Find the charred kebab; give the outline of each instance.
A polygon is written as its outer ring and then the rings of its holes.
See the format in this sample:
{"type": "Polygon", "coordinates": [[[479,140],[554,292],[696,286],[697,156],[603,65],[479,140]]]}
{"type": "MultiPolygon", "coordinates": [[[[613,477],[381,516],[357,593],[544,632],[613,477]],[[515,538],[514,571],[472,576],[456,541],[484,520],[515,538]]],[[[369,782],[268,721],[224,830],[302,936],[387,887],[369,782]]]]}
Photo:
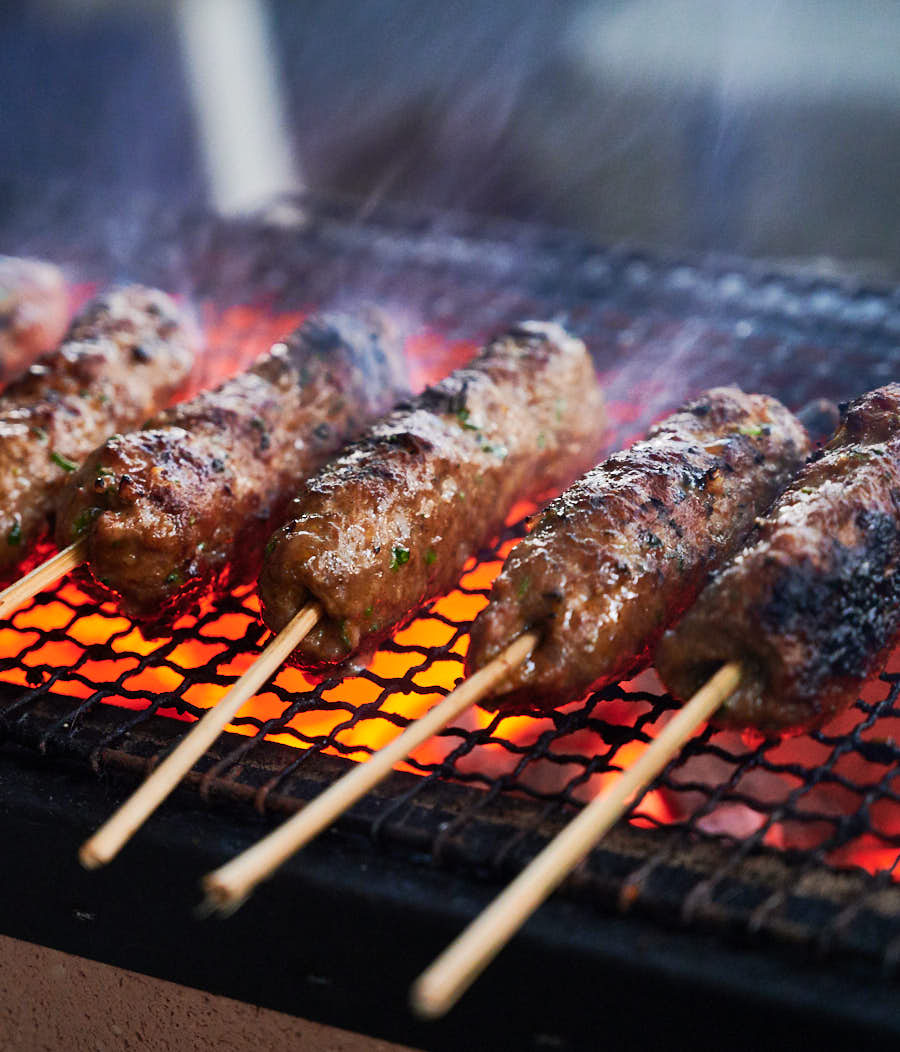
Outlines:
{"type": "Polygon", "coordinates": [[[69,318],[69,295],[65,279],[61,271],[53,265],[35,260],[4,256],[0,256],[0,385],[19,374],[41,354],[53,349],[63,337],[69,318]]]}
{"type": "Polygon", "coordinates": [[[5,579],[20,565],[30,546],[47,530],[60,488],[89,453],[112,432],[135,427],[169,403],[191,369],[196,341],[195,330],[173,301],[162,292],[132,285],[94,299],[78,314],[59,349],[36,363],[0,396],[0,579],[5,579]]]}
{"type": "Polygon", "coordinates": [[[557,490],[595,460],[602,439],[604,416],[602,397],[591,359],[583,343],[555,324],[526,321],[489,343],[474,360],[386,417],[307,483],[291,508],[290,521],[275,534],[267,547],[259,585],[265,620],[276,633],[311,599],[318,600],[325,613],[294,654],[295,662],[317,672],[342,661],[361,648],[370,649],[428,599],[455,586],[466,561],[499,532],[515,503],[557,490]]]}
{"type": "Polygon", "coordinates": [[[117,593],[125,613],[144,618],[171,615],[213,581],[223,586],[250,579],[258,571],[261,549],[305,479],[374,418],[386,411],[407,392],[402,343],[385,317],[373,310],[358,317],[325,314],[312,317],[246,371],[213,390],[163,412],[139,431],[112,437],[90,455],[61,495],[57,518],[57,543],[61,547],[83,538],[90,570],[97,581],[117,593]]]}
{"type": "Polygon", "coordinates": [[[800,468],[809,450],[807,435],[795,417],[775,399],[728,387],[712,389],[656,425],[644,440],[612,456],[575,483],[540,515],[532,531],[513,549],[493,587],[488,605],[475,620],[466,665],[470,675],[489,662],[525,631],[535,631],[539,639],[530,656],[507,675],[483,704],[490,708],[545,709],[582,697],[589,689],[620,680],[648,665],[662,632],[692,604],[709,576],[741,543],[760,514],[800,468]]]}

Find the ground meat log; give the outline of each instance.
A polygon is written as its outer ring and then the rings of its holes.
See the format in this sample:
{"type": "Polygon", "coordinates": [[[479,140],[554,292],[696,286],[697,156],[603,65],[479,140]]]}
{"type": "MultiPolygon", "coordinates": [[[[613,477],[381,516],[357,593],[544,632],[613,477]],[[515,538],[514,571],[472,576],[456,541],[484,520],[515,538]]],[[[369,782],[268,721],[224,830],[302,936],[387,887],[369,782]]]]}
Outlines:
{"type": "Polygon", "coordinates": [[[161,292],[134,286],[117,290],[92,301],[75,319],[59,350],[34,365],[0,396],[0,577],[9,578],[33,542],[47,529],[58,491],[84,458],[113,431],[134,427],[168,403],[183,383],[191,367],[196,339],[195,331],[170,298],[161,292]]]}
{"type": "Polygon", "coordinates": [[[266,621],[277,632],[310,597],[322,603],[326,616],[295,652],[294,660],[303,667],[317,671],[381,640],[428,598],[446,592],[457,583],[465,561],[499,533],[515,502],[556,491],[596,458],[602,438],[604,421],[602,397],[585,345],[556,325],[531,322],[518,326],[488,345],[475,360],[391,415],[311,481],[294,503],[291,522],[272,537],[259,582],[266,621]]]}
{"type": "Polygon", "coordinates": [[[722,663],[737,659],[744,669],[741,684],[716,715],[717,725],[752,729],[766,736],[815,728],[854,700],[866,679],[881,671],[900,634],[900,383],[875,390],[851,405],[836,436],[804,469],[757,526],[744,549],[714,577],[684,619],[664,637],[656,658],[658,670],[669,689],[682,700],[692,695],[722,663]]]}
{"type": "Polygon", "coordinates": [[[281,521],[304,479],[323,464],[341,445],[407,393],[402,343],[385,318],[373,311],[360,318],[322,315],[308,320],[246,372],[150,421],[145,430],[114,436],[92,454],[62,493],[57,519],[57,543],[62,546],[80,537],[87,538],[89,563],[94,578],[118,594],[122,610],[141,619],[169,617],[213,584],[225,587],[255,577],[266,538],[281,521]]]}
{"type": "Polygon", "coordinates": [[[4,384],[22,372],[41,354],[55,348],[64,335],[69,318],[69,297],[66,282],[61,271],[53,265],[33,260],[0,256],[0,384],[4,384]]]}
{"type": "Polygon", "coordinates": [[[623,679],[648,665],[659,636],[693,601],[709,575],[744,539],[754,521],[802,465],[809,449],[805,430],[776,399],[730,388],[712,389],[653,428],[645,440],[615,455],[583,477],[545,510],[528,536],[511,553],[492,591],[489,604],[474,622],[467,660],[468,673],[479,669],[525,630],[538,630],[541,638],[530,658],[506,678],[484,705],[514,710],[541,710],[578,699],[590,689],[623,679]]]}

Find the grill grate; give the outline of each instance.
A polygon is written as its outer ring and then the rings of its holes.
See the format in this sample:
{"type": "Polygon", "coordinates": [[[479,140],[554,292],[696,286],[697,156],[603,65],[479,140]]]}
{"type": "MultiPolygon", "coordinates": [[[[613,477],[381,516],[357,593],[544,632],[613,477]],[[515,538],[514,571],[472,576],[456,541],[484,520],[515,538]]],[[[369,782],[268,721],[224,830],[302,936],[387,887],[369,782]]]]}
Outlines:
{"type": "MultiPolygon", "coordinates": [[[[631,252],[603,252],[564,234],[380,209],[363,219],[343,203],[302,202],[296,224],[181,222],[132,251],[127,275],[190,294],[210,325],[217,352],[204,379],[239,368],[309,308],[376,298],[404,315],[419,334],[412,343],[423,376],[451,368],[469,342],[522,315],[562,316],[589,341],[609,390],[616,447],[687,395],[718,381],[775,393],[795,408],[814,397],[850,397],[895,375],[900,358],[900,298],[896,293],[832,286],[735,263],[665,261],[631,252]]],[[[888,671],[846,715],[823,731],[782,743],[747,744],[735,735],[707,732],[694,739],[570,883],[569,890],[621,908],[640,907],[669,922],[702,924],[877,957],[892,966],[900,956],[900,787],[895,779],[900,753],[900,672],[888,671]]],[[[169,636],[148,640],[109,604],[97,606],[73,579],[0,624],[0,727],[18,742],[86,758],[98,766],[141,768],[171,741],[179,725],[155,717],[194,718],[217,699],[249,662],[263,635],[252,588],[216,598],[177,622],[169,636]]],[[[673,707],[651,672],[543,719],[472,713],[415,753],[405,770],[347,816],[342,826],[377,837],[393,849],[426,852],[440,864],[503,878],[520,869],[577,807],[634,757],[673,707]]],[[[274,812],[294,811],[349,759],[360,760],[435,702],[461,674],[469,622],[485,602],[492,576],[524,526],[521,508],[502,537],[467,568],[457,591],[434,602],[381,649],[372,666],[353,678],[312,684],[287,668],[200,769],[194,783],[274,812]]],[[[75,266],[88,282],[123,269],[95,246],[89,261],[63,239],[44,244],[35,235],[28,248],[75,266]]]]}

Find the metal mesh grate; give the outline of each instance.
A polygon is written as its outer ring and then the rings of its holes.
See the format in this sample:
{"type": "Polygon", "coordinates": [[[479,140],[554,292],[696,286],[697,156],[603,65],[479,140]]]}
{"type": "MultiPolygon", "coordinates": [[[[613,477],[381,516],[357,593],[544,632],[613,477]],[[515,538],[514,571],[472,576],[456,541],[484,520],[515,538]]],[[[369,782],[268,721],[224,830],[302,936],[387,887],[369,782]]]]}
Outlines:
{"type": "MultiPolygon", "coordinates": [[[[129,275],[190,293],[206,319],[217,351],[206,378],[236,370],[309,308],[377,298],[407,317],[415,335],[409,345],[424,377],[453,366],[474,339],[521,315],[562,316],[589,340],[609,391],[613,423],[610,446],[619,446],[684,397],[715,381],[776,393],[796,408],[814,396],[849,397],[896,374],[900,356],[900,302],[894,293],[826,286],[735,265],[655,261],[635,254],[604,253],[566,236],[520,228],[448,229],[446,220],[388,212],[360,220],[342,205],[306,205],[300,226],[185,224],[136,253],[129,275]]],[[[900,672],[889,671],[850,711],[823,731],[783,743],[746,744],[735,735],[706,732],[690,743],[570,886],[625,908],[637,904],[666,918],[770,932],[795,941],[850,948],[891,961],[900,954],[900,890],[893,881],[900,849],[900,787],[894,778],[900,758],[900,672]]],[[[638,754],[673,706],[651,672],[543,719],[472,713],[416,752],[400,778],[345,820],[393,844],[428,851],[439,863],[505,875],[518,869],[577,806],[638,754]],[[449,782],[461,787],[450,805],[433,791],[449,782]]],[[[252,588],[210,600],[195,614],[181,618],[167,637],[147,639],[109,604],[99,606],[80,591],[75,578],[0,624],[0,681],[13,686],[0,713],[6,733],[37,746],[91,756],[97,763],[150,758],[154,716],[191,719],[215,701],[251,661],[263,634],[252,588]]],[[[469,621],[482,606],[503,557],[524,528],[521,507],[501,539],[467,568],[456,592],[435,601],[390,640],[360,675],[311,685],[297,670],[284,669],[203,767],[201,788],[244,787],[234,794],[279,811],[298,807],[318,786],[309,776],[321,754],[359,761],[432,705],[461,675],[469,621]]],[[[109,263],[103,259],[84,275],[92,281],[109,263]]]]}

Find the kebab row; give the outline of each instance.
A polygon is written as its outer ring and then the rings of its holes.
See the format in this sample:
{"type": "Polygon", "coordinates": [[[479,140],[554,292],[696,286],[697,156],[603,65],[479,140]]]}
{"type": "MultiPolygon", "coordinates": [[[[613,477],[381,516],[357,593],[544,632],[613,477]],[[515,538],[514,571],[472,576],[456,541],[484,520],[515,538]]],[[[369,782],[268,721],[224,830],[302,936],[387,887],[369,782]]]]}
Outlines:
{"type": "MultiPolygon", "coordinates": [[[[262,879],[419,744],[473,702],[510,711],[536,711],[575,700],[592,687],[616,681],[655,661],[665,681],[679,698],[696,695],[618,785],[618,800],[602,795],[577,817],[536,874],[525,872],[493,915],[424,977],[417,990],[419,1009],[432,1015],[446,1008],[515,928],[569,870],[700,722],[708,717],[772,734],[814,726],[857,695],[860,683],[883,666],[900,626],[892,579],[900,552],[896,428],[900,387],[891,384],[852,405],[837,436],[798,474],[810,448],[802,425],[776,400],[727,388],[714,389],[662,422],[641,442],[590,471],[548,507],[511,555],[473,629],[465,683],[391,744],[254,847],[207,878],[207,893],[218,906],[233,907],[262,879]]],[[[225,434],[223,465],[232,445],[227,399],[192,413],[191,402],[160,427],[114,440],[88,459],[59,505],[57,540],[82,546],[96,572],[138,612],[155,611],[212,579],[254,543],[237,541],[248,507],[266,527],[281,515],[287,520],[264,548],[259,586],[266,620],[277,634],[256,665],[197,726],[81,853],[86,864],[98,865],[111,857],[250,697],[288,656],[310,671],[322,673],[364,655],[426,600],[453,587],[467,558],[499,531],[515,500],[556,492],[595,459],[601,439],[602,399],[586,349],[557,326],[526,322],[490,344],[474,362],[395,410],[321,469],[307,457],[275,495],[222,503],[211,442],[225,434]],[[177,536],[204,486],[211,510],[193,535],[177,536]],[[275,514],[287,489],[299,489],[291,506],[275,514]],[[224,540],[217,508],[232,517],[224,540]],[[160,446],[146,435],[174,428],[160,446]]],[[[270,433],[239,413],[234,447],[257,459],[265,450],[253,433],[270,433]]],[[[241,461],[228,484],[233,499],[241,461]]],[[[319,418],[301,414],[301,431],[319,418]]]]}
{"type": "Polygon", "coordinates": [[[562,487],[598,456],[603,430],[602,398],[587,348],[557,325],[529,321],[491,341],[469,365],[397,407],[304,484],[289,510],[289,520],[266,544],[260,580],[260,595],[268,624],[277,633],[256,662],[81,850],[83,864],[94,867],[110,860],[145,819],[159,805],[237,713],[287,658],[320,674],[351,660],[360,660],[397,625],[412,617],[421,603],[448,590],[457,582],[465,562],[497,535],[517,500],[539,498],[562,487]]]}
{"type": "MultiPolygon", "coordinates": [[[[578,699],[593,685],[614,681],[647,665],[662,631],[694,600],[709,573],[738,546],[754,522],[801,465],[810,448],[803,427],[778,401],[763,395],[747,395],[735,388],[716,388],[657,425],[645,440],[594,468],[548,506],[532,531],[514,548],[494,586],[488,607],[476,619],[466,666],[471,679],[362,766],[355,769],[267,837],[208,877],[205,886],[213,903],[227,910],[244,899],[263,879],[376,784],[415,748],[474,702],[531,711],[543,705],[545,683],[551,684],[550,706],[578,699]],[[566,645],[566,665],[541,650],[566,645]]],[[[350,564],[342,567],[341,595],[366,586],[358,601],[376,603],[379,581],[366,579],[350,564]]],[[[267,573],[265,565],[260,580],[265,612],[267,573]]],[[[289,536],[297,526],[288,525],[282,535],[289,536]]]]}

